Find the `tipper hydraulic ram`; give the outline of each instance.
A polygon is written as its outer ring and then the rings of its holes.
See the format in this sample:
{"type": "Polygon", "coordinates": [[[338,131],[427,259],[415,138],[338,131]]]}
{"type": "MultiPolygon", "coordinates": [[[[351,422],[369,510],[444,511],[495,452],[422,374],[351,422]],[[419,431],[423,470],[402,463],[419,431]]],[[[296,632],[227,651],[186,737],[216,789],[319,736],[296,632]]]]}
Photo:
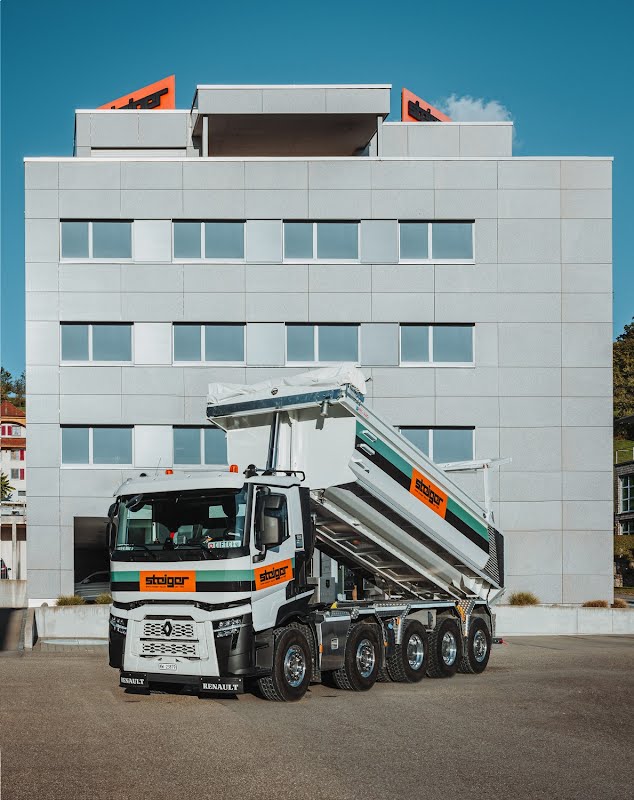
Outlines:
{"type": "Polygon", "coordinates": [[[208,420],[226,432],[230,468],[134,478],[121,485],[109,515],[113,605],[110,623],[110,665],[119,669],[121,686],[138,689],[191,687],[195,692],[234,693],[253,687],[269,700],[300,700],[312,680],[356,691],[369,690],[378,678],[415,683],[425,676],[448,677],[456,672],[481,673],[487,667],[493,635],[493,616],[488,604],[503,591],[503,536],[493,526],[492,515],[471,499],[437,466],[364,404],[364,375],[349,366],[315,371],[253,386],[211,385],[207,409],[208,420]]]}

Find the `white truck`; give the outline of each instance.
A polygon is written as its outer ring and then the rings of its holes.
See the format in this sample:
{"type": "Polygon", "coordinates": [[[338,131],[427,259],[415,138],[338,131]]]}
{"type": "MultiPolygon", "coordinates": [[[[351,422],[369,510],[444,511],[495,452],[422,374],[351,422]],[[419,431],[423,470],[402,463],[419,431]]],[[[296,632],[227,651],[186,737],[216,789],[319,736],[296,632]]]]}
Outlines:
{"type": "Polygon", "coordinates": [[[489,661],[495,621],[489,603],[503,591],[503,540],[489,513],[450,480],[448,475],[364,404],[365,381],[358,369],[342,366],[251,386],[211,385],[206,416],[226,433],[230,468],[140,476],[119,487],[108,526],[113,604],[110,620],[110,665],[120,670],[120,686],[141,690],[190,687],[196,693],[237,693],[253,689],[269,700],[299,701],[312,680],[355,691],[369,690],[378,679],[416,683],[425,676],[448,677],[457,672],[482,673],[489,661]]]}

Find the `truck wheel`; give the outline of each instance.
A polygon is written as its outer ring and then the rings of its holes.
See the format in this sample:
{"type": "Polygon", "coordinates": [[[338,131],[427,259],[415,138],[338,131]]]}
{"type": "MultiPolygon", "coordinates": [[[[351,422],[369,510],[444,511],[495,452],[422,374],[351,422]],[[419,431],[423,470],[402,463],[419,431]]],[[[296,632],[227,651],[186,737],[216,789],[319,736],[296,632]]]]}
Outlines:
{"type": "Polygon", "coordinates": [[[275,638],[272,675],[258,679],[258,688],[263,697],[269,700],[283,702],[298,701],[303,697],[307,690],[311,678],[312,668],[311,648],[303,630],[299,625],[291,624],[287,627],[278,629],[274,632],[275,638]]]}
{"type": "Polygon", "coordinates": [[[379,670],[377,674],[377,678],[376,683],[391,683],[392,679],[387,669],[387,666],[382,666],[379,670]]]}
{"type": "Polygon", "coordinates": [[[452,677],[456,672],[462,657],[462,635],[458,624],[453,618],[444,618],[437,625],[430,635],[428,643],[428,653],[427,676],[435,678],[452,677]]]}
{"type": "Polygon", "coordinates": [[[376,626],[371,624],[357,624],[351,629],[346,646],[343,668],[328,673],[325,682],[339,689],[357,691],[366,691],[372,688],[377,679],[380,662],[380,638],[376,626]]]}
{"type": "Polygon", "coordinates": [[[489,660],[491,648],[491,635],[485,621],[480,617],[474,617],[471,622],[466,642],[465,651],[458,667],[458,671],[462,673],[480,674],[485,670],[489,660]]]}
{"type": "Polygon", "coordinates": [[[427,635],[423,626],[419,621],[411,619],[404,622],[404,630],[401,644],[397,645],[392,655],[387,659],[386,668],[391,680],[396,682],[417,683],[425,677],[427,666],[427,635]]]}

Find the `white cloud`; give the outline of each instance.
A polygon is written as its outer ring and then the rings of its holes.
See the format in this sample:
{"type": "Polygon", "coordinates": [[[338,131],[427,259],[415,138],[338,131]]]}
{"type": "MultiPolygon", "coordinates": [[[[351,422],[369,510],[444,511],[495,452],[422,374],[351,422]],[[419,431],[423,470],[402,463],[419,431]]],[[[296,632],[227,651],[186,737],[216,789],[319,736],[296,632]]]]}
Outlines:
{"type": "Polygon", "coordinates": [[[455,93],[439,102],[438,106],[454,121],[469,121],[473,122],[492,121],[512,121],[512,114],[503,104],[496,100],[491,100],[487,102],[482,98],[474,98],[470,96],[459,97],[455,93]]]}

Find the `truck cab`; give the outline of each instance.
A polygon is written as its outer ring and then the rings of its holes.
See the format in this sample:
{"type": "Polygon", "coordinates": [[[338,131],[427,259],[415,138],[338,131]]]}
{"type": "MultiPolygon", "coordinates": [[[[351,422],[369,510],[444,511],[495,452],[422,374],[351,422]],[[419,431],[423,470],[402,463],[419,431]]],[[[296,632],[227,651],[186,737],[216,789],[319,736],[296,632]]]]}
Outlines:
{"type": "Polygon", "coordinates": [[[152,682],[189,683],[203,689],[206,683],[241,689],[245,677],[254,677],[270,668],[270,636],[257,634],[272,631],[292,615],[306,610],[314,588],[307,583],[307,570],[314,544],[307,494],[297,475],[249,475],[220,470],[184,476],[169,475],[131,480],[120,488],[109,526],[111,551],[113,610],[110,627],[110,665],[122,669],[122,685],[147,687],[152,682]]]}

